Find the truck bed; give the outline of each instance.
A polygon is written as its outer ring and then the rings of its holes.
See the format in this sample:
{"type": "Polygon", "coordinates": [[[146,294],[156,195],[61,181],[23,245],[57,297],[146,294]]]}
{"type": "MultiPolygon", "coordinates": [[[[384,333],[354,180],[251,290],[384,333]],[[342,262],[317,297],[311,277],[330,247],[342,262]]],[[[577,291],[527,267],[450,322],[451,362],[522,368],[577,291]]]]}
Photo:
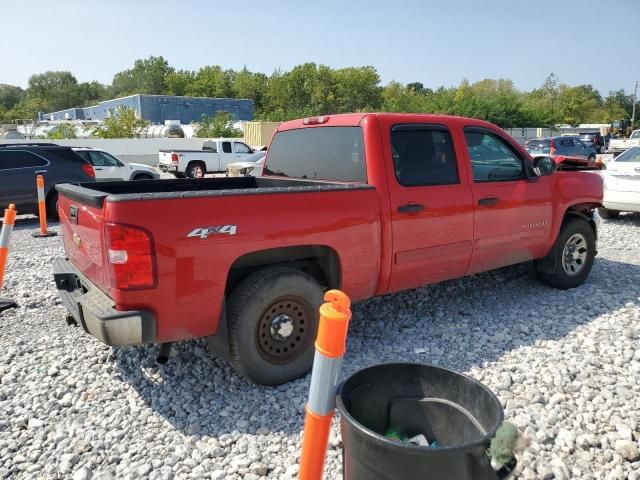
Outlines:
{"type": "MultiPolygon", "coordinates": [[[[349,293],[355,300],[373,295],[378,285],[378,278],[370,272],[378,272],[381,244],[380,208],[376,188],[369,184],[257,177],[234,177],[228,178],[157,180],[130,182],[101,182],[97,184],[58,184],[60,224],[68,262],[85,278],[110,298],[116,311],[147,311],[156,318],[153,341],[161,342],[212,335],[216,332],[225,295],[227,276],[240,259],[255,252],[275,252],[283,248],[296,248],[301,245],[334,251],[346,273],[340,280],[350,287],[349,293]],[[114,223],[142,229],[152,236],[157,283],[154,288],[127,291],[114,288],[109,272],[105,241],[105,227],[114,223]]],[[[289,252],[285,260],[296,260],[289,252]]]]}
{"type": "Polygon", "coordinates": [[[78,201],[93,207],[100,208],[107,197],[112,201],[123,201],[190,198],[218,196],[227,196],[286,193],[293,193],[373,189],[370,185],[359,183],[351,183],[279,178],[255,177],[231,177],[225,178],[151,180],[132,182],[128,181],[70,184],[61,184],[56,186],[57,190],[69,199],[78,201]]]}

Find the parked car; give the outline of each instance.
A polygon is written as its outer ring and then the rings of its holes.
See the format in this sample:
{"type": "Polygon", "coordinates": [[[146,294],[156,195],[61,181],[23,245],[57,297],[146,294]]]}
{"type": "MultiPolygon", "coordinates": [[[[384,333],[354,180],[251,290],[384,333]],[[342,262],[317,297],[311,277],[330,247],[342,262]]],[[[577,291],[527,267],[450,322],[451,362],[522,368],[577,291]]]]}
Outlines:
{"type": "Polygon", "coordinates": [[[590,161],[596,161],[596,149],[592,146],[586,146],[578,137],[568,136],[559,136],[557,137],[550,137],[530,140],[525,144],[525,148],[530,155],[534,156],[543,155],[547,155],[553,158],[556,156],[567,157],[579,157],[588,159],[590,161]]]}
{"type": "Polygon", "coordinates": [[[607,165],[607,169],[602,172],[604,180],[604,191],[603,208],[599,209],[599,212],[602,217],[608,219],[617,217],[620,212],[640,212],[640,147],[633,147],[611,160],[607,165]]]}
{"type": "Polygon", "coordinates": [[[0,145],[0,208],[4,209],[9,203],[14,203],[19,213],[38,213],[38,200],[36,182],[37,175],[43,175],[45,180],[45,199],[47,214],[55,217],[58,194],[55,188],[56,184],[64,182],[94,182],[95,174],[92,166],[70,148],[49,144],[24,143],[22,144],[8,144],[0,145]]]}
{"type": "Polygon", "coordinates": [[[142,164],[123,162],[112,155],[103,150],[93,148],[77,147],[72,149],[86,160],[93,165],[97,181],[109,181],[122,180],[126,181],[133,180],[149,180],[161,178],[159,172],[154,168],[150,166],[142,164]]]}
{"type": "Polygon", "coordinates": [[[606,148],[605,141],[605,137],[599,132],[583,132],[579,134],[580,141],[587,147],[593,147],[598,154],[605,153],[606,148]]]}
{"type": "Polygon", "coordinates": [[[616,156],[625,151],[631,148],[636,146],[640,146],[640,129],[633,131],[629,138],[611,138],[608,148],[607,153],[611,153],[616,156]]]}
{"type": "Polygon", "coordinates": [[[165,172],[172,173],[177,177],[201,178],[208,173],[219,173],[226,172],[229,163],[244,161],[250,155],[254,153],[253,149],[238,139],[217,139],[204,141],[202,150],[160,150],[158,168],[165,172]]]}
{"type": "Polygon", "coordinates": [[[239,372],[262,384],[280,384],[303,375],[311,368],[320,305],[326,288],[341,288],[355,301],[534,259],[541,280],[562,290],[579,286],[587,279],[596,254],[597,218],[593,211],[602,205],[602,178],[598,173],[564,169],[545,155],[534,159],[500,128],[483,121],[452,116],[378,113],[315,117],[281,123],[268,150],[262,177],[208,178],[197,180],[59,185],[61,225],[66,257],[55,260],[55,279],[62,300],[78,323],[106,345],[159,344],[207,336],[213,350],[230,361],[239,372]]]}
{"type": "Polygon", "coordinates": [[[260,151],[248,156],[245,161],[232,163],[227,166],[227,176],[246,176],[251,175],[258,176],[261,174],[261,170],[260,166],[263,165],[267,151],[260,151]]]}

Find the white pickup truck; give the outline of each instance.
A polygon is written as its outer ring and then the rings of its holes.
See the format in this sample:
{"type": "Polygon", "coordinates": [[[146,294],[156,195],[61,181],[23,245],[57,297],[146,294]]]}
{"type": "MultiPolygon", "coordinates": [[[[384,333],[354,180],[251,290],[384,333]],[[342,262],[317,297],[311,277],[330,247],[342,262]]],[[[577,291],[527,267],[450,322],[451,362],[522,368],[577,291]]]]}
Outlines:
{"type": "Polygon", "coordinates": [[[253,149],[238,139],[223,139],[209,139],[203,142],[202,150],[160,150],[158,167],[161,171],[171,173],[178,177],[201,178],[207,173],[215,173],[226,172],[228,164],[235,162],[242,161],[254,152],[253,149]]]}
{"type": "Polygon", "coordinates": [[[640,146],[640,130],[634,130],[628,139],[611,138],[608,145],[607,153],[613,153],[615,156],[633,147],[640,146]]]}

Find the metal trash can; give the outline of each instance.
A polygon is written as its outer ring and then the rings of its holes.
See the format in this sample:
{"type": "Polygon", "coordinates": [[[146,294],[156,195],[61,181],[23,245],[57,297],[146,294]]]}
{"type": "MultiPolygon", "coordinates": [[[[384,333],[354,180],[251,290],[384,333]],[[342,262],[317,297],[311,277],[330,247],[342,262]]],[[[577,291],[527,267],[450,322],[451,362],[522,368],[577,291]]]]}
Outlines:
{"type": "Polygon", "coordinates": [[[503,421],[504,415],[500,402],[487,387],[467,376],[445,368],[425,364],[394,363],[372,366],[356,372],[342,384],[337,396],[336,406],[340,414],[343,446],[343,471],[345,480],[494,480],[508,478],[511,470],[506,468],[497,473],[492,467],[486,452],[492,438],[503,421]],[[435,447],[414,445],[386,437],[390,430],[412,437],[422,433],[435,447]]]}

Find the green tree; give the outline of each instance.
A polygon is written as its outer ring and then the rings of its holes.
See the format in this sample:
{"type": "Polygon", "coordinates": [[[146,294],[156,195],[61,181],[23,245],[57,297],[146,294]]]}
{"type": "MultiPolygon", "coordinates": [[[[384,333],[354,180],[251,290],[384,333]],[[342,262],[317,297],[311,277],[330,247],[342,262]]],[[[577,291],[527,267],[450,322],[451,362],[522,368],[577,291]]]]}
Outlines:
{"type": "Polygon", "coordinates": [[[195,136],[199,138],[214,138],[221,137],[232,138],[240,137],[244,136],[242,131],[233,127],[233,119],[231,114],[226,112],[219,112],[212,116],[202,115],[201,119],[195,129],[195,136]]]}
{"type": "Polygon", "coordinates": [[[183,70],[172,71],[167,74],[165,81],[165,89],[163,93],[170,95],[174,95],[183,96],[187,94],[191,85],[195,80],[195,73],[191,71],[183,70]]]}
{"type": "Polygon", "coordinates": [[[46,138],[51,139],[77,139],[76,130],[72,124],[64,122],[65,123],[60,123],[57,127],[51,130],[47,133],[46,138]]]}
{"type": "Polygon", "coordinates": [[[174,70],[162,56],[156,57],[151,55],[149,58],[136,60],[132,68],[115,74],[112,84],[114,94],[118,96],[123,96],[135,94],[163,94],[167,87],[166,83],[167,77],[174,70]]]}
{"type": "Polygon", "coordinates": [[[246,66],[234,75],[231,85],[231,92],[234,98],[251,99],[254,101],[254,108],[256,112],[261,112],[263,108],[267,86],[267,76],[261,73],[251,73],[246,66]]]}
{"type": "Polygon", "coordinates": [[[228,73],[222,70],[221,66],[206,66],[201,68],[197,73],[195,77],[186,90],[187,95],[202,97],[225,98],[231,97],[230,79],[228,73]]]}
{"type": "Polygon", "coordinates": [[[11,109],[19,103],[24,97],[25,93],[23,89],[17,86],[10,85],[6,84],[0,84],[0,106],[7,110],[11,109]]]}
{"type": "Polygon", "coordinates": [[[136,111],[130,108],[122,107],[118,107],[115,111],[111,111],[111,115],[103,121],[102,125],[95,128],[93,135],[99,138],[133,138],[139,135],[142,130],[149,125],[148,121],[138,118],[136,111]]]}

